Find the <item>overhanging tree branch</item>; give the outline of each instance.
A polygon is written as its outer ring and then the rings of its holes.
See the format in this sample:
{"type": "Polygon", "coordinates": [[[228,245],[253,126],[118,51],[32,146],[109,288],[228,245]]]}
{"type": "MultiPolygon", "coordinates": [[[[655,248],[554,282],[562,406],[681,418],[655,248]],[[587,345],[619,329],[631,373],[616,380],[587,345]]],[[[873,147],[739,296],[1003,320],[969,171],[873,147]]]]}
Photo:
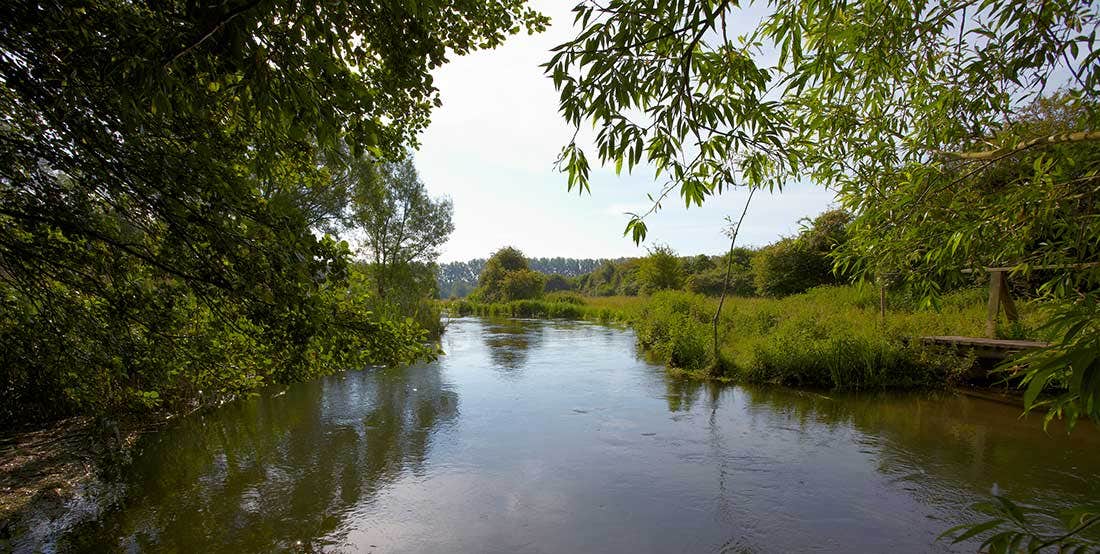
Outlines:
{"type": "Polygon", "coordinates": [[[1043,137],[1039,137],[1018,143],[1013,146],[992,150],[973,152],[939,152],[948,157],[969,162],[974,161],[992,161],[1034,148],[1052,146],[1062,144],[1095,141],[1100,140],[1100,130],[1083,131],[1057,134],[1043,137]]]}

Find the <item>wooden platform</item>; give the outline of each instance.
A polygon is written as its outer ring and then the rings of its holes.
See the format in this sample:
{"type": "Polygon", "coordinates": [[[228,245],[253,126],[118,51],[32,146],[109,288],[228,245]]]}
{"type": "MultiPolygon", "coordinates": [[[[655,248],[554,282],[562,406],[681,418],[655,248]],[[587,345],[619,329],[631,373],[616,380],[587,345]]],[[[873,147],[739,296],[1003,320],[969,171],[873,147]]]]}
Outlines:
{"type": "Polygon", "coordinates": [[[996,339],[977,337],[949,336],[929,336],[920,338],[921,344],[942,346],[974,350],[979,358],[994,359],[1004,359],[1028,350],[1046,347],[1048,343],[1035,341],[996,339]]]}

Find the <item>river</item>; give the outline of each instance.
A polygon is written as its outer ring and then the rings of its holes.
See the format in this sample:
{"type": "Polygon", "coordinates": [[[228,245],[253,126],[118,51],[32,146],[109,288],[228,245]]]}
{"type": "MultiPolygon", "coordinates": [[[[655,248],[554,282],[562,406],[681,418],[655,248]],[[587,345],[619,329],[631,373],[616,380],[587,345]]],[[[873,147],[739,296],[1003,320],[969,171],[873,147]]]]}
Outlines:
{"type": "Polygon", "coordinates": [[[55,545],[61,551],[267,552],[271,551],[404,552],[613,552],[974,551],[975,543],[953,546],[936,538],[945,529],[972,516],[967,506],[994,491],[1052,507],[1100,499],[1100,434],[1084,423],[1069,437],[1059,430],[1044,435],[1038,417],[1020,418],[1019,409],[946,391],[934,394],[851,395],[708,384],[673,379],[639,353],[630,330],[581,322],[453,319],[442,341],[446,354],[435,362],[402,369],[357,371],[278,389],[182,420],[141,440],[119,504],[62,535],[55,545]]]}

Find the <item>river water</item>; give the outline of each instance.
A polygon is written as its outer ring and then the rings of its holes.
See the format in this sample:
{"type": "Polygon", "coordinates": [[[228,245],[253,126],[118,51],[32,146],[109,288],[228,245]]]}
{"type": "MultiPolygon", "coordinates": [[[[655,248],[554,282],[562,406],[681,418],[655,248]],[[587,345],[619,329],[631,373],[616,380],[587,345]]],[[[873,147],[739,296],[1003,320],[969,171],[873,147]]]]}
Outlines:
{"type": "Polygon", "coordinates": [[[974,551],[975,544],[952,546],[936,536],[971,515],[968,506],[994,492],[1052,507],[1100,499],[1100,436],[1086,423],[1068,437],[1059,430],[1044,435],[1037,417],[1022,419],[1017,408],[950,393],[858,396],[707,384],[673,379],[638,353],[630,330],[586,323],[461,319],[452,321],[442,341],[447,354],[433,363],[401,369],[354,372],[267,392],[182,421],[142,439],[121,503],[60,538],[61,551],[267,552],[271,551],[424,552],[875,552],[974,551]]]}

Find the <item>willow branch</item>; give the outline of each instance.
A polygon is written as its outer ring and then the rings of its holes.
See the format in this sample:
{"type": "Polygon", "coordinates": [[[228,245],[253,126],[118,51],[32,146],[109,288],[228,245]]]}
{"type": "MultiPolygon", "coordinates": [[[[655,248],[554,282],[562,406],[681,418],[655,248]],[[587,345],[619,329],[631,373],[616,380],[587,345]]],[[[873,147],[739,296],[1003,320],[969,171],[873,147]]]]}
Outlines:
{"type": "Polygon", "coordinates": [[[1021,142],[1013,146],[984,151],[955,153],[951,152],[939,152],[949,157],[965,161],[988,161],[1000,159],[1010,155],[1038,147],[1052,146],[1061,144],[1094,141],[1100,140],[1100,131],[1092,130],[1067,133],[1062,133],[1033,139],[1021,142]]]}

